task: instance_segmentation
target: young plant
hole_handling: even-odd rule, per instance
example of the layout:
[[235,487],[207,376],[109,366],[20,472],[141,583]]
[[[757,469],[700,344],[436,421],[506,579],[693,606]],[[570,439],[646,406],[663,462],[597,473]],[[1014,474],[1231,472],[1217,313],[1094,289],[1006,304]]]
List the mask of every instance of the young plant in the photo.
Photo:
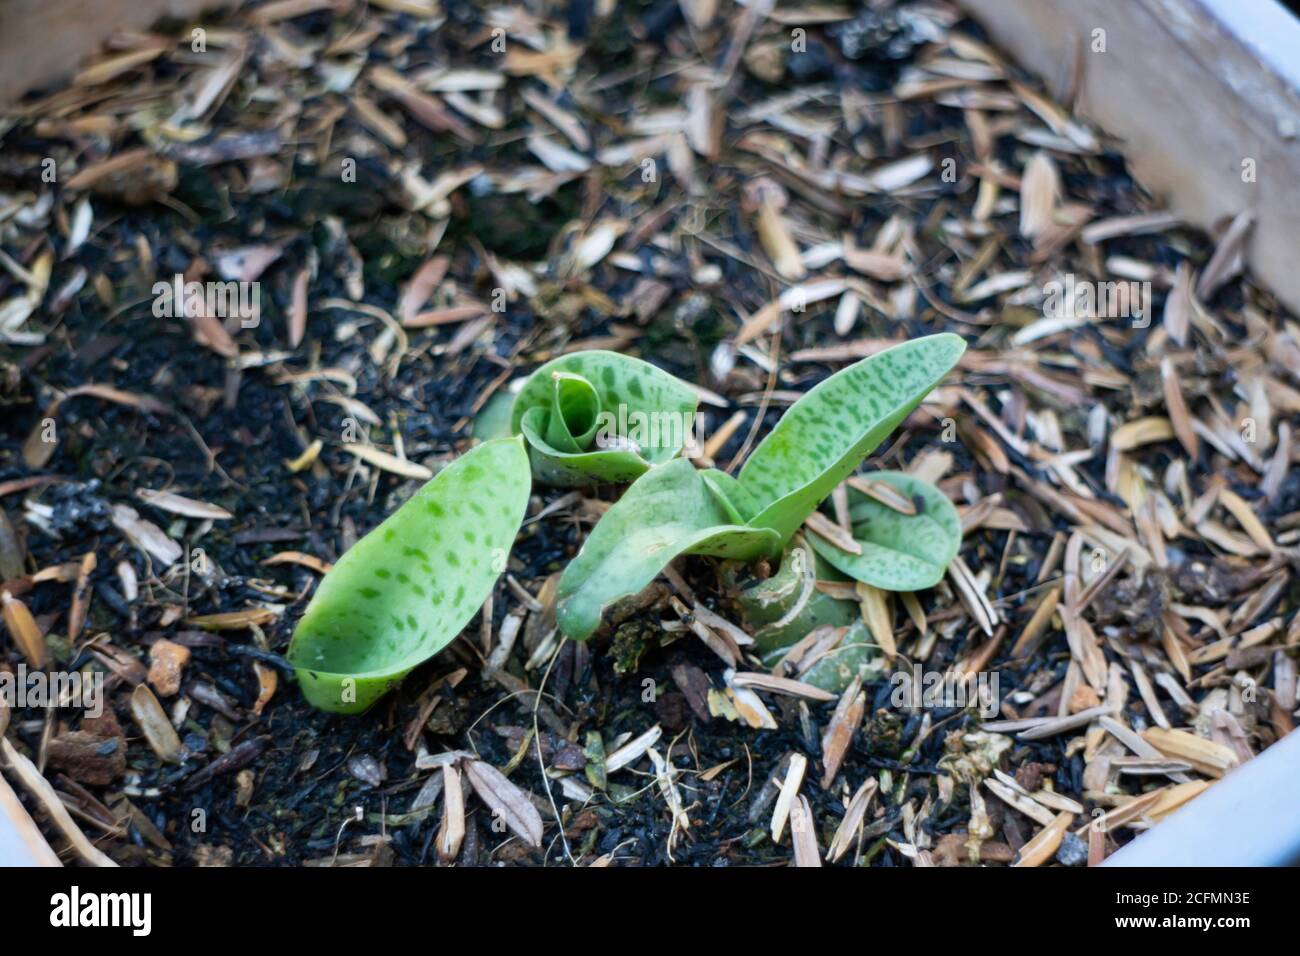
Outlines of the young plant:
[[[597,523],[578,555],[562,575],[557,592],[557,620],[563,633],[574,639],[587,639],[597,628],[606,607],[643,589],[678,554],[700,554],[742,560],[779,556],[806,519],[904,419],[956,363],[966,347],[960,336],[942,333],[903,343],[859,362],[829,377],[795,403],[748,459],[735,479],[717,470],[698,471],[685,459],[651,471],[635,482]],[[957,534],[940,548],[931,543],[919,556],[903,548],[907,532],[888,531],[881,540],[870,536],[872,559],[846,563],[845,574],[868,573],[882,581],[880,550],[916,560],[896,572],[894,582],[907,585],[925,578],[919,565],[946,554],[945,565],[959,542],[960,526],[945,521],[929,521],[927,535]],[[859,501],[862,533],[872,535],[884,519]],[[923,495],[928,507],[934,496]]]
[[413,669],[452,641],[483,603],[499,576],[525,514],[531,487],[528,457],[519,438],[504,438],[485,442],[445,467],[392,515],[348,550],[323,578],[296,629],[288,653],[307,701],[324,710],[345,713],[361,713]]
[[525,436],[536,479],[545,484],[564,486],[633,481],[652,467],[674,459],[686,442],[698,402],[697,390],[647,362],[609,351],[592,350],[565,355],[541,366],[528,379],[514,401],[511,416],[511,433]]

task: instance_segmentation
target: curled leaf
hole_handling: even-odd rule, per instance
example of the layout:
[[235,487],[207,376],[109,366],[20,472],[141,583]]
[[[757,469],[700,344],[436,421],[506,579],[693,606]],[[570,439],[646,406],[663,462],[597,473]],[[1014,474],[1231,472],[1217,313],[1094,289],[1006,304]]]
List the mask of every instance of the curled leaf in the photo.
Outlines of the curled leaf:
[[775,530],[786,543],[814,509],[895,429],[956,363],[966,348],[959,335],[943,333],[905,342],[867,358],[829,377],[797,401],[747,460],[737,479],[755,500],[766,503],[748,524]]
[[321,582],[297,628],[288,652],[308,701],[321,709],[345,713],[362,712],[413,669],[448,644],[477,611],[493,587],[524,516],[530,491],[529,463],[519,438],[504,438],[483,443],[444,468],[397,511],[345,553]]
[[734,594],[746,628],[754,636],[754,649],[765,665],[773,666],[792,645],[816,628],[825,626],[838,627],[847,626],[860,615],[855,602],[836,599],[816,589],[817,573],[816,562],[808,548],[797,538],[786,551],[776,572],[766,579],[755,581],[744,566],[733,564],[724,565],[722,580]]
[[678,459],[649,472],[635,482],[594,527],[582,549],[562,575],[557,590],[557,621],[565,636],[580,640],[588,637],[598,628],[603,609],[619,599],[642,591],[677,555],[689,553],[745,560],[778,553],[781,542],[774,531],[738,525],[689,460]]
[[515,399],[511,415],[511,429],[526,438],[536,479],[547,484],[567,486],[604,482],[626,482],[677,456],[690,434],[698,401],[695,389],[649,363],[610,351],[590,350],[563,356],[544,364],[531,375]]
[[961,544],[961,522],[955,507],[937,488],[923,480],[901,472],[872,473],[873,481],[883,482],[900,492],[914,505],[916,513],[910,515],[851,486],[848,491],[854,540],[861,546],[861,554],[850,554],[817,534],[808,534],[808,541],[818,555],[845,575],[880,589],[892,591],[913,591],[931,587],[940,581]]

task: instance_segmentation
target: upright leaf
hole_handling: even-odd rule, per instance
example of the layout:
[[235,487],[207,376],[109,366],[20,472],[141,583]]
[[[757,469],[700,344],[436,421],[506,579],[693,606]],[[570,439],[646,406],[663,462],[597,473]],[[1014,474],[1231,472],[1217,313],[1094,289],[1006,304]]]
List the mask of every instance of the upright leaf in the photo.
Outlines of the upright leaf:
[[649,472],[635,482],[595,525],[580,551],[562,575],[557,592],[557,620],[563,633],[573,639],[586,639],[597,629],[605,607],[646,587],[670,561],[684,552],[744,560],[779,553],[780,541],[775,532],[738,525],[688,459],[678,459]]
[[956,363],[966,348],[961,338],[949,332],[905,342],[863,360],[825,379],[791,407],[746,462],[739,475],[740,484],[765,507],[749,522],[753,526],[774,529],[785,543],[807,517],[910,412]]
[[899,472],[877,472],[871,474],[871,480],[885,482],[899,491],[916,506],[917,514],[907,515],[853,488],[848,489],[853,536],[863,550],[861,554],[851,554],[815,534],[807,535],[808,541],[821,557],[845,575],[878,588],[893,591],[912,591],[932,587],[942,579],[948,565],[959,550],[962,535],[960,518],[954,506],[937,488],[921,479]]
[[297,672],[305,698],[320,709],[345,713],[361,713],[416,666],[435,654],[455,637],[483,603],[502,569],[525,513],[530,490],[529,461],[519,438],[502,438],[483,443],[444,468],[397,511],[348,550],[323,579],[297,627],[287,655]]
[[536,477],[544,483],[563,486],[634,480],[652,466],[662,464],[677,456],[689,436],[699,397],[695,389],[649,363],[610,351],[590,350],[563,356],[544,364],[531,375],[516,398],[512,410],[512,429],[526,437]]

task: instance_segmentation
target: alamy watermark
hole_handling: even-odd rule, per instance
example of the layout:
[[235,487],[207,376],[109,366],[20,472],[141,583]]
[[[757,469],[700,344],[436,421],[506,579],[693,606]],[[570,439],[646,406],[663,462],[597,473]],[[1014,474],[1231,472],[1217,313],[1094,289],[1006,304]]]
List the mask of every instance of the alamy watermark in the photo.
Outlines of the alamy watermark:
[[151,290],[155,297],[153,304],[153,316],[160,318],[195,318],[203,315],[219,318],[238,318],[242,328],[256,328],[260,322],[261,297],[259,281],[194,281],[186,282],[182,274],[176,273],[171,281],[161,280],[155,283]]
[[693,412],[631,410],[624,404],[620,404],[616,412],[607,410],[599,412],[596,422],[595,446],[602,449],[629,449],[633,451],[650,448],[686,448],[688,455],[702,447],[700,417]]
[[1000,711],[999,676],[997,672],[980,672],[963,676],[950,672],[926,671],[918,664],[914,664],[911,671],[898,671],[891,676],[891,705],[896,708],[956,708],[977,707],[979,715],[986,719],[996,717]]
[[1152,313],[1151,283],[1147,281],[1120,281],[1098,282],[1077,279],[1073,273],[1066,273],[1062,279],[1054,279],[1044,285],[1043,312],[1047,318],[1078,319],[1132,319],[1133,328],[1146,328],[1150,325]]
[[58,707],[73,707],[82,709],[86,716],[97,718],[102,715],[104,707],[104,676],[102,672],[57,671],[48,673],[39,670],[29,671],[25,664],[19,664],[14,672],[0,671],[0,697],[11,709]]

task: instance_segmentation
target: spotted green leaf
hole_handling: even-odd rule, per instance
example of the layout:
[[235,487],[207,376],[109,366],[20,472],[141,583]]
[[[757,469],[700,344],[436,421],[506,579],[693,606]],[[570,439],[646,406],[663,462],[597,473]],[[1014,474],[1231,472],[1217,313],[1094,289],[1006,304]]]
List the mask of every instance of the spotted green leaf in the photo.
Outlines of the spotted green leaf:
[[766,503],[748,524],[774,530],[787,542],[812,511],[876,448],[958,361],[966,346],[958,335],[943,333],[905,342],[865,359],[829,377],[791,406],[746,462],[737,478],[755,500]]
[[520,438],[502,438],[483,443],[448,465],[394,513],[347,551],[320,583],[296,629],[287,656],[296,669],[305,698],[320,709],[348,714],[364,711],[411,670],[449,644],[480,607],[497,579],[525,514],[530,490],[529,462]]
[[780,553],[780,541],[775,532],[737,524],[688,459],[677,459],[646,473],[599,519],[579,553],[562,574],[557,591],[557,621],[564,635],[582,641],[598,628],[603,610],[618,600],[642,591],[677,555],[690,553],[744,560]]
[[948,565],[958,552],[962,535],[960,519],[956,509],[943,493],[928,482],[900,472],[875,472],[870,475],[870,480],[886,482],[917,505],[917,515],[906,515],[850,487],[848,491],[853,537],[862,547],[862,555],[849,554],[816,534],[807,535],[808,541],[820,556],[843,574],[881,589],[893,591],[912,591],[932,587],[941,580]]
[[540,482],[561,486],[632,481],[649,469],[675,458],[689,437],[698,401],[696,389],[645,361],[608,351],[590,350],[563,356],[544,364],[531,375],[515,399],[511,417],[512,431],[526,438],[535,475]]

